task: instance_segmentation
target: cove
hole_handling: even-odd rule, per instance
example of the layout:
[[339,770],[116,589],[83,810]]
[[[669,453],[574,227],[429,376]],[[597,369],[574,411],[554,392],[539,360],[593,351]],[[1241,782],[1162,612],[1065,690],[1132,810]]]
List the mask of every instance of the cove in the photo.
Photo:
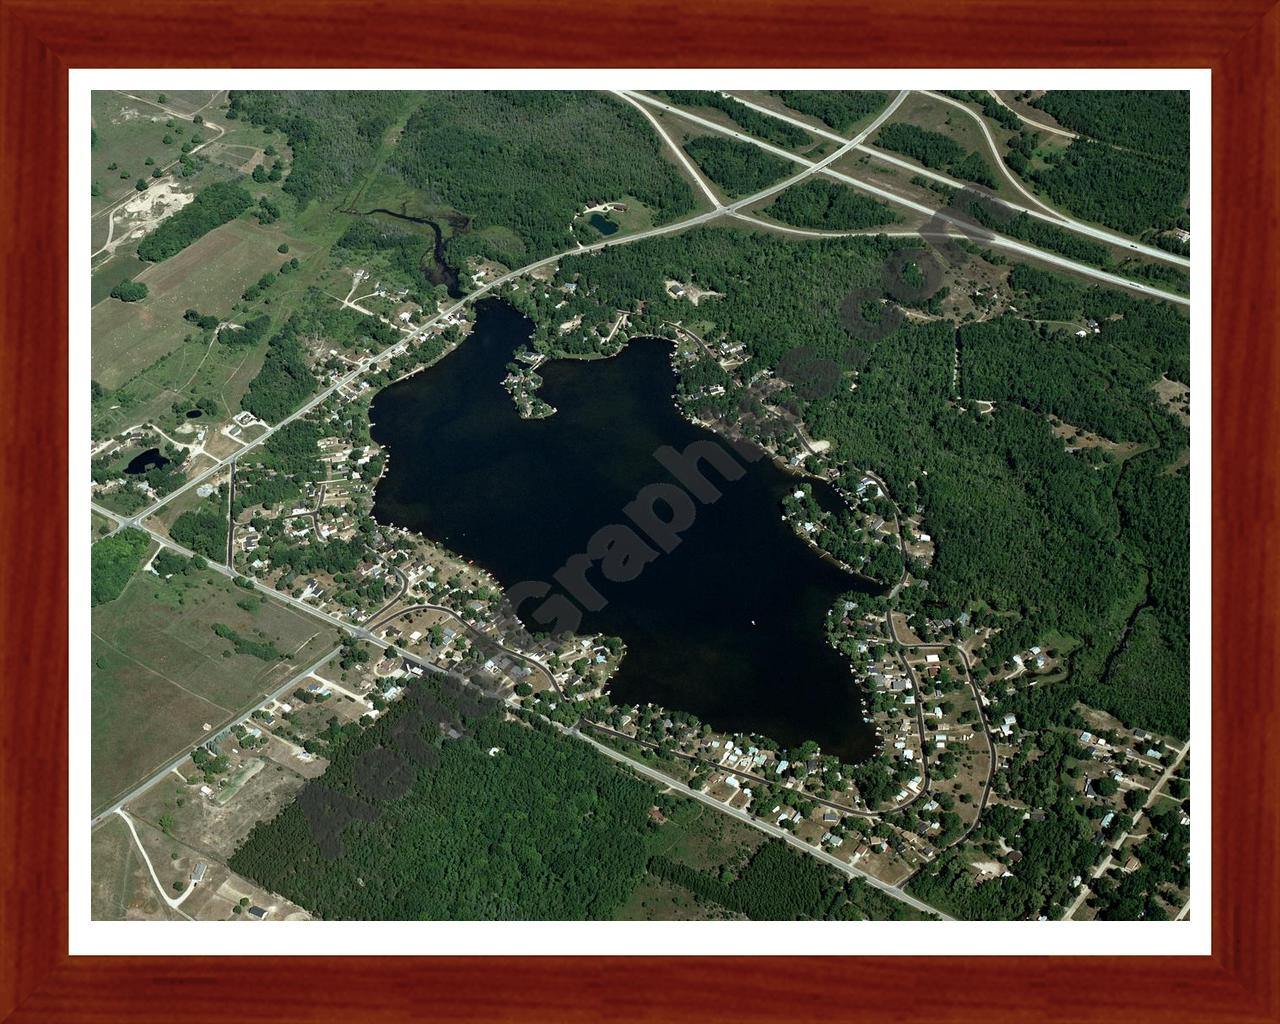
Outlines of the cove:
[[[683,418],[673,404],[674,382],[669,341],[637,338],[614,358],[590,361],[557,360],[541,366],[541,396],[559,411],[544,420],[522,420],[501,383],[514,350],[529,340],[532,325],[521,313],[497,299],[478,304],[474,332],[438,365],[381,390],[371,406],[372,436],[389,451],[388,469],[376,489],[374,511],[377,521],[417,531],[488,570],[507,589],[525,581],[548,581],[603,526],[629,523],[622,509],[649,484],[677,482],[654,456],[662,445],[683,451],[696,441],[726,442]],[[845,659],[824,638],[825,613],[848,591],[874,592],[874,585],[850,575],[811,550],[781,518],[781,499],[798,480],[766,457],[747,463],[743,477],[727,482],[711,467],[704,471],[722,496],[703,505],[673,551],[661,554],[629,582],[607,582],[597,569],[588,577],[608,602],[602,610],[584,612],[579,632],[619,635],[629,648],[609,691],[615,704],[652,703],[694,714],[718,729],[759,732],[788,747],[815,739],[825,752],[855,763],[877,751],[873,728],[863,722],[864,700]],[[839,501],[830,486],[811,480],[822,501]],[[530,628],[537,601],[526,601],[520,610]]]

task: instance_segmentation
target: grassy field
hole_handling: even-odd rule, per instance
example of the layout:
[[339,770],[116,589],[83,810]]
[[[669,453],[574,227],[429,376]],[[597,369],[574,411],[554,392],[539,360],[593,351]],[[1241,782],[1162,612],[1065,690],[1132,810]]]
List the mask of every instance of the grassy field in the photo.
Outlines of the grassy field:
[[[165,123],[172,116],[153,104],[139,102],[115,91],[94,91],[91,101],[91,112],[96,141],[91,150],[91,180],[99,186],[100,195],[93,197],[91,207],[94,215],[132,192],[137,178],[150,176],[151,167],[144,163],[148,156],[161,166],[178,157],[185,136],[172,135],[173,141],[169,146],[162,143],[167,131]],[[115,170],[108,169],[112,163],[117,165]]]
[[91,915],[93,920],[182,920],[181,915],[172,911],[160,900],[150,876],[124,821],[117,816],[111,816],[92,831],[91,840]]
[[667,822],[649,834],[648,856],[660,855],[700,871],[718,871],[724,867],[739,867],[767,838],[760,831],[693,800],[680,800]]
[[[92,731],[93,799],[94,809],[105,806],[166,761],[202,740],[206,722],[214,729],[297,673],[298,666],[316,659],[333,640],[332,631],[321,629],[309,618],[273,602],[260,602],[253,613],[236,606],[244,593],[223,577],[209,571],[166,581],[146,572],[135,577],[118,600],[99,606],[93,613]],[[234,653],[232,644],[214,634],[212,624],[223,623],[250,639],[272,639],[288,659],[268,661]]]
[[[218,109],[225,101],[225,91],[196,90],[163,93],[165,99],[164,106],[180,114],[190,115],[200,111],[207,119],[212,119],[220,113]],[[135,95],[154,99],[161,95],[134,89],[124,90]],[[218,103],[211,102],[216,96]]]
[[[248,183],[252,193],[269,197],[281,207],[281,219],[265,227],[247,215],[212,231],[170,259],[158,264],[144,264],[124,250],[94,273],[93,298],[102,299],[117,281],[130,276],[147,284],[151,293],[139,303],[127,304],[107,298],[93,308],[93,377],[112,393],[93,407],[94,436],[101,438],[148,419],[167,430],[180,423],[171,408],[176,401],[189,402],[207,396],[218,400],[222,415],[200,422],[214,429],[235,411],[265,356],[266,338],[254,348],[238,348],[204,342],[199,331],[181,317],[188,307],[242,323],[263,311],[280,324],[325,270],[327,251],[350,219],[317,202],[302,211],[273,184]],[[250,307],[240,300],[248,285],[295,256],[302,263],[296,272],[282,276]],[[227,133],[251,147],[262,147],[270,137],[247,126]],[[200,173],[201,184],[234,174],[231,170],[210,166]],[[287,255],[277,252],[281,242],[290,246]],[[282,138],[275,136],[276,149],[285,150]]]
[[274,270],[287,259],[276,251],[281,242],[289,242],[291,254],[306,257],[306,246],[274,225],[263,226],[246,219],[238,219],[213,230],[176,255],[162,263],[147,265],[134,278],[147,285],[150,294],[140,302],[126,303],[108,298],[94,306],[92,317],[93,343],[92,374],[105,388],[114,389],[182,344],[182,338],[195,330],[182,317],[188,307],[216,315],[227,315],[244,290],[265,272]]
[[[977,153],[991,169],[998,186],[990,191],[1011,199],[1022,199],[997,166],[997,158],[987,143],[978,123],[964,112],[941,101],[918,93],[911,93],[885,124],[908,122],[921,128],[947,136],[970,152]],[[995,126],[990,126],[999,144],[1011,134]],[[901,159],[911,159],[898,153],[888,151],[888,155]],[[867,141],[870,145],[880,134],[879,130]]]

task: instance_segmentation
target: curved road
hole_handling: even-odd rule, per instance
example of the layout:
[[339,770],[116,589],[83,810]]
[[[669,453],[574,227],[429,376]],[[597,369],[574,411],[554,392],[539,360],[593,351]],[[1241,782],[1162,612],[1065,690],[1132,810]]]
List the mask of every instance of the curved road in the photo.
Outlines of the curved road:
[[[1187,297],[1163,291],[1118,275],[1112,274],[998,235],[988,238],[992,233],[952,214],[919,203],[829,168],[832,157],[826,158],[817,165],[808,159],[639,92],[629,91],[627,95],[716,132],[757,146],[780,158],[799,163],[893,203],[976,233],[988,243],[1119,286],[1189,306]],[[1021,206],[992,195],[992,200],[1013,209],[1052,223],[1164,261],[1189,264],[1184,258],[1084,224],[1066,219],[1060,213],[1050,216],[1038,210]],[[842,155],[851,147],[879,158],[886,156],[882,151],[862,145],[862,140],[880,124],[878,120],[836,152]],[[967,189],[971,186],[893,157],[888,162],[898,162],[916,172],[945,181],[953,187]],[[776,112],[760,107],[764,111],[777,116]]]

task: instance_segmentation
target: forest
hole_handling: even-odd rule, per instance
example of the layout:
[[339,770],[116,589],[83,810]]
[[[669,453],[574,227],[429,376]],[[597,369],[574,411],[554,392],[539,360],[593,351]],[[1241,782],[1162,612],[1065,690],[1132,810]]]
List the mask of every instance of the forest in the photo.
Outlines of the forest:
[[[371,727],[338,747],[323,778],[313,781],[274,820],[258,824],[230,860],[233,869],[328,919],[387,920],[573,920],[610,918],[634,888],[645,867],[644,838],[655,794],[650,786],[630,778],[584,744],[557,736],[549,726],[503,721],[491,705],[422,680]],[[464,732],[460,739],[447,738],[447,727]]]
[[294,411],[315,389],[317,382],[306,363],[304,349],[298,337],[301,327],[299,314],[295,314],[276,335],[270,339],[265,360],[261,370],[252,380],[241,407],[267,422],[276,422]]
[[919,127],[907,122],[895,122],[881,127],[872,141],[875,146],[905,155],[932,169],[945,170],[955,177],[992,188],[998,186],[994,170],[983,157],[966,149],[947,135]]
[[574,245],[569,223],[585,206],[608,201],[637,201],[652,210],[654,223],[666,222],[693,209],[693,195],[687,183],[661,153],[659,139],[639,112],[613,96],[587,92],[492,91],[427,93],[409,121],[387,166],[434,204],[458,210],[472,218],[470,231],[452,236],[445,245],[449,264],[459,268],[468,256],[482,256],[515,267]]
[[[615,309],[646,305],[632,325],[639,334],[687,314],[665,291],[664,279],[690,280],[724,295],[698,312],[713,324],[703,335],[714,343],[722,334],[745,345],[756,367],[778,370],[792,350],[832,363],[837,379],[856,380],[857,388],[835,387],[809,398],[789,390],[784,400],[851,470],[873,469],[904,508],[920,507],[936,546],[935,562],[925,575],[930,600],[959,612],[980,598],[1007,623],[987,657],[997,665],[1054,629],[1081,641],[1063,686],[1138,727],[1186,733],[1187,667],[1170,638],[1189,635],[1187,621],[1178,617],[1187,588],[1174,563],[1161,572],[1168,591],[1160,637],[1174,654],[1166,663],[1179,671],[1151,675],[1143,688],[1122,692],[1106,680],[1126,667],[1123,657],[1107,664],[1159,558],[1181,561],[1188,547],[1186,469],[1159,480],[1140,508],[1150,527],[1137,531],[1140,491],[1118,485],[1159,476],[1185,446],[1178,423],[1156,405],[1150,386],[1162,372],[1185,382],[1189,371],[1188,324],[1173,306],[1098,288],[1084,288],[1042,271],[1014,268],[1010,281],[1024,293],[1044,291],[1060,316],[1088,316],[1100,323],[1100,334],[1057,336],[1010,317],[957,330],[948,322],[902,323],[886,338],[861,317],[866,295],[883,294],[885,267],[899,264],[913,246],[880,236],[797,242],[764,235],[706,228],[562,261],[559,280],[576,280],[579,287],[553,319],[526,298],[521,305],[536,321],[535,344],[555,346],[555,323],[581,313],[586,324],[610,322]],[[1121,464],[1070,453],[1050,429],[1045,413],[1056,410],[1080,428],[1157,446]],[[953,404],[951,372],[959,340],[963,402]],[[969,399],[998,400],[996,415],[980,415]],[[1130,631],[1135,663],[1150,631]]]
[[91,605],[96,606],[111,601],[118,597],[139,567],[150,542],[148,537],[142,530],[126,529],[97,541],[91,546]]
[[231,91],[227,118],[239,119],[284,133],[293,152],[292,164],[282,189],[304,205],[313,199],[326,198],[351,188],[371,166],[387,129],[420,94],[391,91]]
[[801,113],[818,118],[838,133],[848,133],[860,122],[885,106],[889,99],[889,93],[876,91],[793,90],[773,92],[785,105]]
[[739,198],[764,189],[785,177],[793,169],[789,163],[749,143],[721,136],[696,136],[685,142],[683,148],[707,176],[731,198]]
[[1043,189],[1049,200],[1083,219],[1103,224],[1130,234],[1139,234],[1147,230],[1190,226],[1185,203],[1189,188],[1189,166],[1185,160],[1165,162],[1138,153],[1083,139],[1075,139],[1064,153],[1051,158],[1048,167],[1029,172],[1029,178]]
[[1190,150],[1190,92],[1175,90],[1051,90],[1029,101],[1030,105],[1049,113],[1061,126],[1096,140],[1140,152],[1171,163],[1186,163]]
[[811,177],[783,191],[765,212],[770,216],[786,224],[803,228],[826,230],[857,230],[892,224],[900,218],[889,207],[865,194],[828,180]]
[[215,228],[235,218],[252,204],[252,197],[240,184],[228,181],[214,183],[199,191],[191,202],[165,220],[138,244],[137,254],[140,259],[151,262],[159,262],[172,256]]
[[812,137],[802,129],[772,116],[760,113],[733,98],[717,92],[692,90],[666,90],[662,94],[674,105],[686,107],[706,107],[718,110],[725,114],[746,132],[763,140],[785,148],[793,149],[812,142]]
[[220,504],[208,503],[198,508],[182,512],[175,520],[169,534],[176,543],[208,559],[218,562],[226,562],[228,523],[224,499]]
[[819,864],[814,858],[792,850],[782,840],[770,840],[760,847],[737,877],[729,880],[672,861],[662,856],[653,856],[648,866],[650,872],[689,891],[702,900],[713,903],[753,920],[827,920],[856,918],[846,892],[846,883],[837,872]]

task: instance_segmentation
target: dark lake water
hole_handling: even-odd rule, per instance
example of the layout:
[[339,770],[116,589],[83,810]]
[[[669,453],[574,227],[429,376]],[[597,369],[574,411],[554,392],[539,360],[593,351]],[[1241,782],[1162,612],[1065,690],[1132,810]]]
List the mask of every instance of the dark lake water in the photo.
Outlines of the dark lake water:
[[203,411],[200,409],[191,409],[186,412],[186,417],[190,419],[199,418],[203,415]]
[[[641,338],[611,360],[553,362],[541,367],[542,396],[559,411],[545,420],[521,420],[501,382],[514,349],[531,337],[530,321],[505,303],[489,299],[479,305],[472,337],[436,367],[382,390],[372,405],[373,437],[390,451],[389,467],[376,492],[376,519],[417,530],[491,571],[507,589],[525,581],[554,581],[553,575],[604,526],[630,523],[622,510],[647,485],[676,480],[653,455],[664,444],[681,452],[697,441],[725,442],[682,418],[673,405],[674,380],[668,342]],[[675,549],[646,564],[635,579],[609,583],[596,566],[586,576],[608,603],[582,616],[580,630],[621,636],[630,648],[611,686],[616,703],[653,703],[690,712],[719,728],[759,732],[789,746],[811,739],[850,762],[874,752],[874,733],[863,721],[863,701],[845,660],[827,645],[823,635],[824,616],[840,594],[871,587],[817,556],[781,519],[780,499],[798,480],[766,458],[747,463],[745,476],[731,482],[703,467],[722,497],[698,508]],[[521,617],[534,628],[541,600],[525,600],[520,607]],[[827,500],[838,500],[824,484],[814,487]]]
[[619,229],[619,225],[603,216],[598,212],[594,212],[589,219],[589,223],[604,236],[613,235]]
[[149,448],[135,456],[128,464],[125,469],[126,474],[136,475],[145,473],[152,469],[161,468],[169,464],[169,460],[163,456],[158,448]]

